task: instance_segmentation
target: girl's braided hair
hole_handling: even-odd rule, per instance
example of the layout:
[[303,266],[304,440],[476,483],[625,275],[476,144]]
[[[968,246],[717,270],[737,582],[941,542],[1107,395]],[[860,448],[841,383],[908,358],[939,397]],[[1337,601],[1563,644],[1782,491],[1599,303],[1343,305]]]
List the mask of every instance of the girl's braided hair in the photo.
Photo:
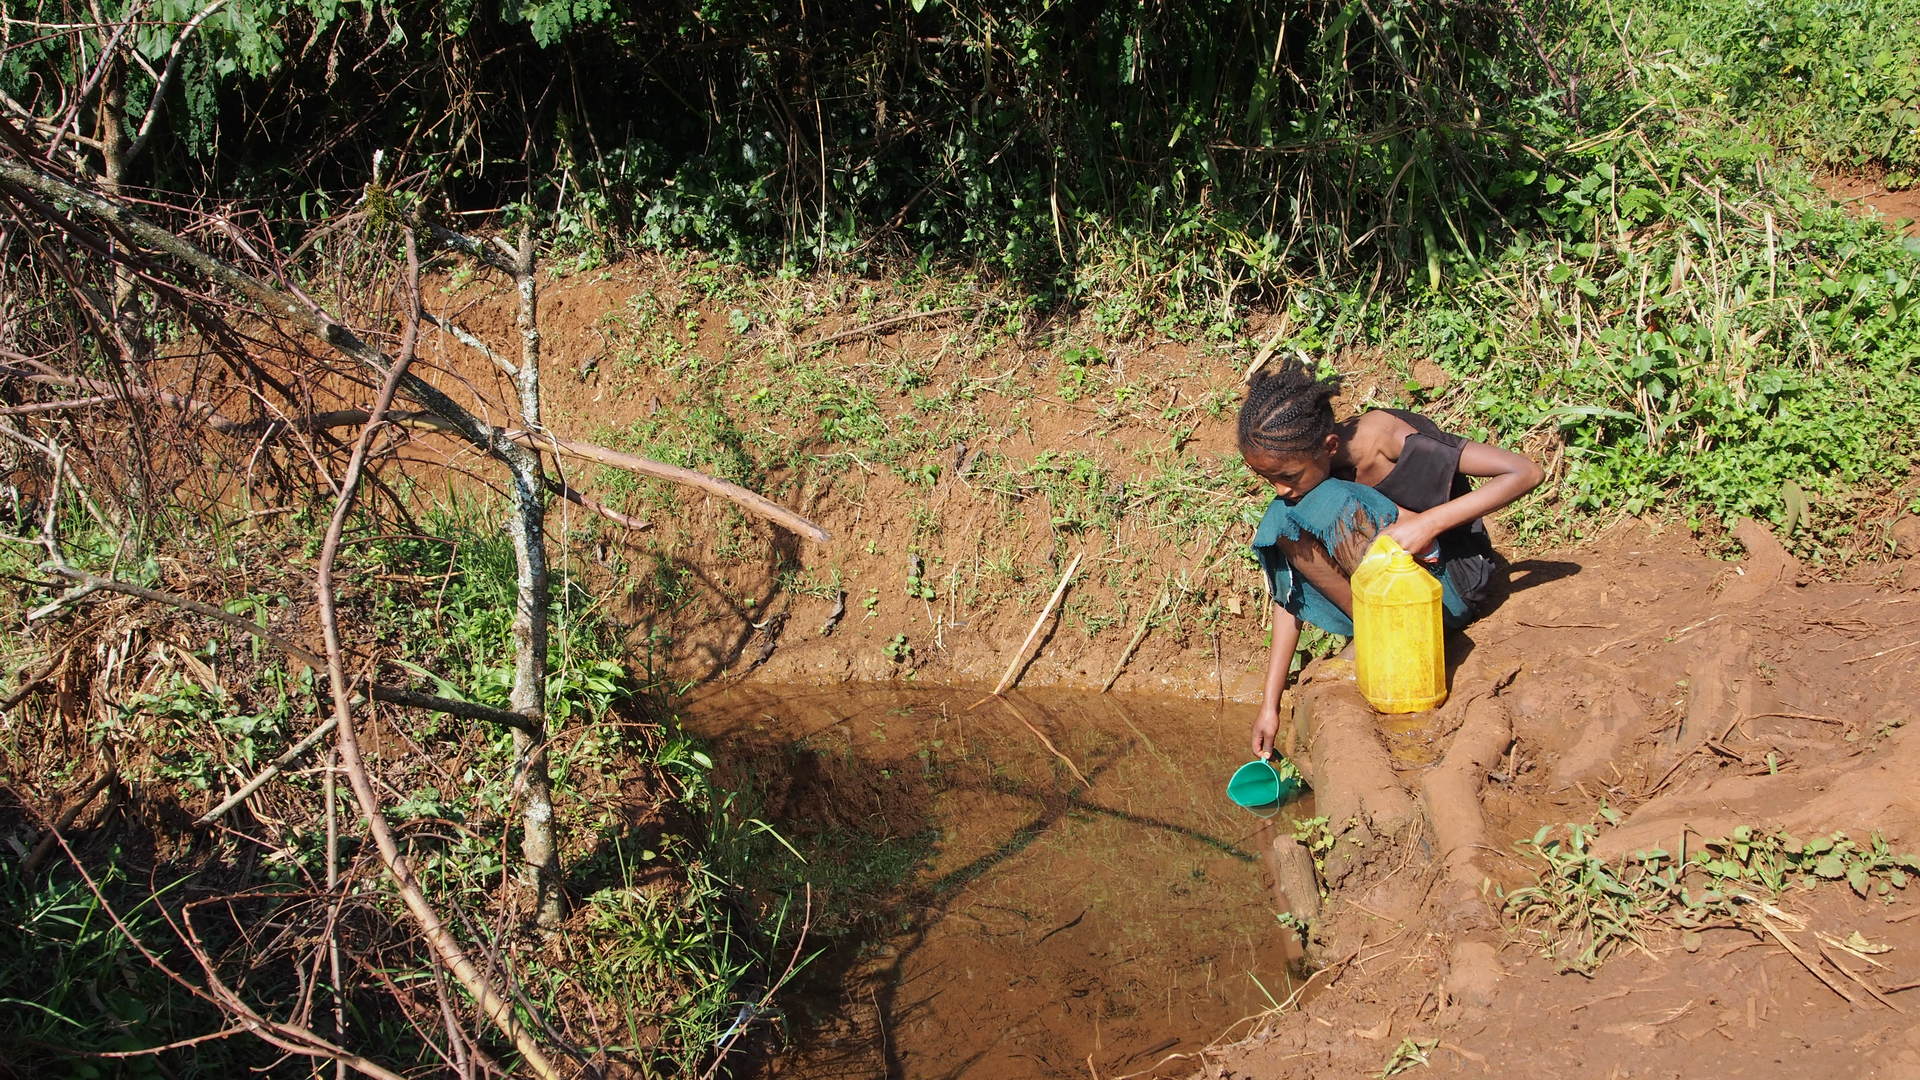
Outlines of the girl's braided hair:
[[1238,415],[1238,444],[1243,453],[1255,449],[1278,453],[1297,453],[1317,450],[1335,426],[1331,400],[1341,389],[1338,376],[1322,378],[1298,358],[1287,358],[1274,369],[1264,369],[1253,377],[1245,400]]

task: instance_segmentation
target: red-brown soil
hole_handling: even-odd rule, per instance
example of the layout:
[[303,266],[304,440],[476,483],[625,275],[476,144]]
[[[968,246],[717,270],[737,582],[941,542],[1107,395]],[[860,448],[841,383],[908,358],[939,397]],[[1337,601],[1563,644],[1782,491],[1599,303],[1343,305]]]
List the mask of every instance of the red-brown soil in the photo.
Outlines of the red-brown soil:
[[1856,213],[1876,215],[1907,237],[1920,237],[1920,186],[1897,191],[1889,191],[1880,180],[1854,176],[1834,176],[1821,179],[1820,186],[1837,201]]
[[[1455,699],[1497,686],[1516,736],[1509,762],[1490,776],[1482,799],[1492,841],[1479,863],[1495,887],[1527,885],[1535,872],[1511,847],[1544,823],[1594,821],[1601,800],[1623,818],[1601,832],[1595,849],[1612,856],[1724,837],[1739,825],[1781,829],[1805,839],[1841,830],[1860,840],[1877,833],[1901,851],[1920,847],[1920,732],[1920,559],[1891,565],[1872,583],[1809,582],[1775,551],[1733,566],[1687,554],[1662,535],[1629,530],[1594,547],[1522,566],[1521,591],[1469,633],[1476,645],[1455,675]],[[1855,1001],[1844,1000],[1774,939],[1749,929],[1708,930],[1696,940],[1661,933],[1587,977],[1558,973],[1524,934],[1506,925],[1489,1000],[1469,1003],[1444,985],[1452,937],[1429,901],[1440,874],[1414,853],[1405,871],[1331,898],[1322,990],[1294,1012],[1271,1018],[1258,1036],[1207,1056],[1205,1075],[1247,1077],[1378,1075],[1405,1038],[1429,1046],[1432,1075],[1797,1076],[1816,1063],[1843,1076],[1920,1076],[1920,1052],[1908,1043],[1903,989],[1920,980],[1920,926],[1911,921],[1917,897],[1896,890],[1886,901],[1856,899],[1844,886],[1787,894],[1780,906],[1808,929],[1784,935]],[[1887,996],[1883,1004],[1822,957],[1819,933],[1843,940],[1855,931],[1887,950],[1870,965],[1827,949]],[[1387,736],[1404,761],[1425,759],[1448,740],[1423,726]],[[1526,587],[1533,571],[1558,578]]]
[[[730,304],[660,263],[637,263],[549,282],[543,304],[548,422],[558,434],[608,443],[685,405],[694,367],[726,367],[726,409],[764,388],[777,400],[805,364],[823,362],[867,379],[888,418],[912,414],[915,395],[885,382],[904,363],[923,376],[916,394],[977,388],[954,412],[972,424],[964,447],[933,440],[945,466],[930,484],[869,464],[842,446],[831,470],[766,460],[758,487],[825,525],[834,539],[816,546],[739,517],[718,500],[675,492],[627,507],[653,519],[648,532],[611,532],[575,508],[557,514],[554,532],[587,534],[591,576],[657,671],[691,685],[823,686],[892,678],[939,686],[990,686],[1010,662],[1071,555],[1084,551],[1083,570],[1022,673],[1022,685],[1159,693],[1221,710],[1211,746],[1178,748],[1230,760],[1241,753],[1265,652],[1264,592],[1242,553],[1239,511],[1259,494],[1231,486],[1229,414],[1236,392],[1245,356],[1143,332],[1126,336],[1026,323],[977,353],[953,346],[982,329],[971,311],[908,319],[813,352],[806,344],[945,302],[900,294],[869,310],[841,283],[807,315],[736,329]],[[1486,843],[1472,858],[1494,889],[1528,884],[1535,872],[1512,847],[1544,824],[1595,821],[1602,803],[1622,818],[1597,841],[1609,855],[1721,836],[1741,824],[1809,835],[1878,833],[1900,850],[1920,849],[1920,563],[1914,516],[1897,512],[1860,530],[1899,552],[1843,581],[1815,578],[1754,531],[1740,565],[1703,556],[1685,532],[1633,523],[1553,552],[1517,552],[1512,598],[1468,633],[1453,680],[1455,706],[1379,729],[1401,783],[1416,791],[1478,699],[1498,704],[1514,736],[1505,764],[1479,777]],[[1710,930],[1695,942],[1658,934],[1590,977],[1559,974],[1510,923],[1476,960],[1487,980],[1465,987],[1457,907],[1439,899],[1445,853],[1412,841],[1374,853],[1392,860],[1332,890],[1315,941],[1322,971],[1298,1000],[1203,1054],[1193,1047],[1220,1031],[1182,1031],[1172,1069],[1235,1077],[1379,1076],[1404,1038],[1420,1040],[1435,1075],[1794,1076],[1817,1064],[1850,1076],[1920,1076],[1920,1044],[1907,1042],[1905,986],[1920,983],[1920,922],[1907,892],[1869,903],[1835,887],[1780,902],[1809,928],[1789,941],[1857,1000],[1847,1001],[1779,943],[1742,929]],[[1199,508],[1177,527],[1148,519],[1144,500],[1097,529],[1063,525],[1040,495],[995,493],[961,464],[986,449],[1021,467],[1063,448],[1081,452],[1127,491],[1188,466],[1210,481],[1172,488]],[[1055,972],[1005,1001],[952,975],[967,946],[958,942],[912,992],[962,1001],[923,1034],[912,1069],[883,1054],[890,1075],[1012,1075],[966,1069],[982,1038],[1079,985]],[[423,360],[505,422],[511,397],[495,371],[437,334],[424,344]],[[512,309],[503,287],[448,287],[429,305],[495,341],[507,341]],[[1082,1040],[1063,1037],[1022,1070],[1038,1075],[1126,1076],[1152,1062],[1086,1060]],[[1058,342],[1071,336],[1103,350],[1096,394],[1071,400],[1061,390]],[[644,299],[688,331],[671,363],[652,350],[661,342],[614,319]],[[1891,946],[1846,976],[1818,950],[1816,931]],[[1384,362],[1349,383],[1350,400],[1387,397],[1412,374]],[[1037,909],[1021,915],[1028,938],[1066,924],[1075,912]],[[810,419],[750,419],[805,448]],[[922,558],[935,598],[905,595],[911,557]],[[854,1042],[892,1036],[849,1012],[843,1035]],[[617,482],[575,469],[572,482],[613,499]],[[1193,973],[1165,960],[1165,987],[1191,987]],[[1081,857],[1062,872],[1097,876],[1105,864]],[[806,715],[771,702],[779,726]],[[1014,814],[981,802],[959,812]],[[887,654],[904,637],[911,659]],[[1069,1008],[1048,1023],[1079,1023]]]

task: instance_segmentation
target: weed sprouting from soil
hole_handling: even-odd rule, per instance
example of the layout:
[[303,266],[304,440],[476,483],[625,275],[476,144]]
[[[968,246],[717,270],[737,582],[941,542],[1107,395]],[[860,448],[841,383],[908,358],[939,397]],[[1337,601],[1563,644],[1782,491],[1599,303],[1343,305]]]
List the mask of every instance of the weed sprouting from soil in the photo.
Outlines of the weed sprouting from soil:
[[1522,934],[1565,971],[1591,975],[1609,958],[1628,948],[1646,951],[1651,933],[1673,929],[1685,933],[1690,946],[1704,929],[1758,929],[1762,908],[1789,892],[1843,881],[1861,898],[1885,898],[1920,873],[1920,857],[1895,852],[1876,834],[1863,845],[1840,833],[1803,842],[1783,833],[1741,826],[1726,838],[1705,840],[1681,854],[1654,848],[1610,863],[1591,852],[1594,826],[1573,824],[1559,829],[1546,825],[1518,847],[1540,866],[1538,883],[1501,893],[1503,910]]

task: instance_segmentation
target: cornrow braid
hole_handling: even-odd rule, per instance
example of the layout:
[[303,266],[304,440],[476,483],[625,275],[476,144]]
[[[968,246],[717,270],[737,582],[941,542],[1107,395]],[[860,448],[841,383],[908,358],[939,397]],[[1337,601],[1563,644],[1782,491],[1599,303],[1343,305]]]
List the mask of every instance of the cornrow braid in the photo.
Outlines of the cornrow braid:
[[1246,399],[1238,415],[1238,444],[1243,453],[1255,449],[1278,453],[1295,453],[1316,450],[1335,426],[1331,400],[1340,390],[1340,380],[1337,376],[1322,378],[1298,358],[1287,358],[1274,370],[1264,370],[1253,376]]

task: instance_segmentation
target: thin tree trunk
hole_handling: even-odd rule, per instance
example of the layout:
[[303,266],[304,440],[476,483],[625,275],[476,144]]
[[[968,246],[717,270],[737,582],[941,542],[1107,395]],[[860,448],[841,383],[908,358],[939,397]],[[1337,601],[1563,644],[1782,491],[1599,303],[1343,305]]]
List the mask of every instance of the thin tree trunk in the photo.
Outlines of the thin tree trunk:
[[[517,562],[516,609],[513,627],[517,663],[509,707],[529,720],[527,727],[513,732],[523,791],[522,881],[532,895],[537,924],[547,927],[559,925],[564,915],[550,777],[544,705],[548,670],[549,570],[544,542],[545,486],[539,455],[525,446],[509,443],[505,455],[512,472],[513,517],[509,526]],[[523,226],[514,264],[517,295],[517,325],[522,341],[522,353],[515,379],[524,429],[536,435],[541,429],[536,265],[531,226]]]

